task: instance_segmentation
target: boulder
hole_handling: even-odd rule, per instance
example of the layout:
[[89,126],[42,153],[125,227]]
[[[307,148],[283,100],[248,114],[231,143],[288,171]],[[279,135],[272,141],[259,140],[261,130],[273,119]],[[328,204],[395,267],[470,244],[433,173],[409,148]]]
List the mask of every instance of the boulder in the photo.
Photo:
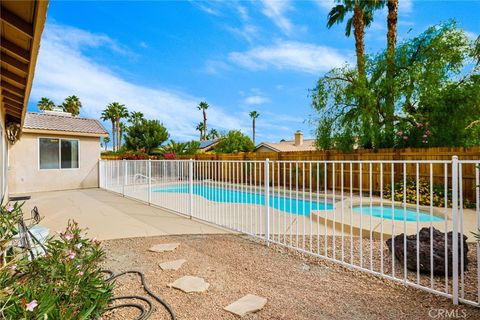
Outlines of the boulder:
[[[445,276],[445,258],[445,235],[446,234],[433,227],[433,275]],[[431,274],[430,253],[431,244],[430,241],[431,231],[429,227],[424,227],[418,232],[419,246],[419,268],[421,273]],[[406,259],[407,269],[413,271],[417,272],[417,235],[406,235]],[[392,248],[392,239],[388,239],[386,243],[391,253],[393,252],[395,257],[403,267],[404,261],[404,235],[403,233],[394,237],[394,248]],[[447,232],[447,268],[448,276],[452,276],[452,262],[453,258],[452,245],[452,232]],[[463,266],[466,271],[468,262],[467,254],[468,254],[467,236],[463,235]],[[459,270],[461,270],[461,251],[462,239],[460,234],[458,234],[458,257]]]

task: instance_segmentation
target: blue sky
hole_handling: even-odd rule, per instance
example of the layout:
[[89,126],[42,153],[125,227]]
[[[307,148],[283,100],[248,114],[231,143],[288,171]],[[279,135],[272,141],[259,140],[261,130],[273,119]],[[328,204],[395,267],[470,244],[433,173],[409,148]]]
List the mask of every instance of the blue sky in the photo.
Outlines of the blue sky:
[[[254,110],[260,113],[257,123],[257,142],[293,139],[293,132],[300,129],[309,137],[313,129],[306,121],[312,112],[308,92],[322,74],[332,68],[354,60],[354,40],[344,36],[344,25],[335,26],[330,30],[326,28],[326,16],[334,0],[301,1],[151,1],[141,2],[51,1],[40,50],[29,106],[29,111],[35,111],[38,98],[45,96],[60,104],[67,95],[77,94],[83,103],[82,116],[97,118],[108,103],[115,101],[125,104],[130,110],[141,111],[149,118],[161,120],[175,139],[181,141],[199,138],[195,128],[203,117],[196,106],[201,99],[209,102],[207,126],[222,131],[238,129],[251,134],[251,122],[248,112]],[[422,1],[400,0],[398,32],[399,41],[419,33],[431,25],[454,18],[472,39],[480,34],[480,1]],[[372,53],[386,47],[386,9],[378,12],[366,36],[366,51]]]

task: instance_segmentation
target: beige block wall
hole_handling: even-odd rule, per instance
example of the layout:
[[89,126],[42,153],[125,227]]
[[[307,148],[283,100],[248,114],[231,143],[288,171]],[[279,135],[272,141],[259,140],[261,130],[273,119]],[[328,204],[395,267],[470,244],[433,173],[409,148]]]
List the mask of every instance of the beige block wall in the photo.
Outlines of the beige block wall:
[[[50,134],[23,133],[20,140],[10,148],[9,185],[9,193],[14,194],[43,191],[49,191],[75,189],[98,187],[98,163],[100,156],[100,137],[89,137],[69,136]],[[72,139],[79,139],[79,169],[57,169],[39,170],[39,137],[46,137]]]
[[[3,160],[0,166],[0,173],[1,177],[0,182],[0,188],[3,188],[0,191],[0,205],[6,203],[8,200],[8,175],[5,175],[6,170],[5,170],[8,164],[8,142],[6,138],[5,125],[5,111],[3,107],[0,107],[0,128],[3,132],[3,138],[0,142],[0,157],[2,157],[3,148],[6,147],[7,153],[7,158],[1,160]],[[4,185],[6,187],[4,191],[3,189]]]

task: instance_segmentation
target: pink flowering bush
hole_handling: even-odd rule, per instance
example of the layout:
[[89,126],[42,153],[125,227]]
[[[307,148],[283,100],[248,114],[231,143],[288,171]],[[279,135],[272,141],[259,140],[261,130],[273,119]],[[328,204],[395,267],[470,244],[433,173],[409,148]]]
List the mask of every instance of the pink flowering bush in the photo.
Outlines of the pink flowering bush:
[[45,244],[48,253],[31,260],[25,251],[18,249],[9,249],[17,232],[16,227],[17,223],[21,217],[21,206],[16,206],[8,215],[8,207],[1,208],[0,217],[0,251],[9,253],[0,261],[0,319],[95,319],[105,308],[112,294],[112,284],[105,282],[98,265],[104,254],[97,239],[89,240],[75,222],[69,221],[67,228],[57,236],[48,239]]

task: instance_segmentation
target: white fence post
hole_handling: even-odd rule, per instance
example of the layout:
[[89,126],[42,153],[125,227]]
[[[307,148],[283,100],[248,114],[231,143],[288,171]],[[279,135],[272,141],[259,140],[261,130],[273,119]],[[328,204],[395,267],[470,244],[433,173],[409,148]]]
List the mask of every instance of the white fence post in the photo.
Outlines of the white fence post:
[[264,163],[264,169],[265,175],[264,179],[265,197],[265,237],[267,244],[268,246],[269,244],[270,228],[270,208],[269,199],[270,195],[269,180],[269,159],[267,158]]
[[456,306],[458,303],[459,279],[458,274],[459,276],[458,258],[459,254],[458,239],[458,182],[458,157],[453,155],[452,160],[452,252],[453,256],[452,263],[452,286],[453,284],[452,293],[453,302]]
[[151,180],[152,182],[151,173],[151,159],[148,159],[148,203],[151,204],[151,199],[152,193],[151,188],[152,190],[152,185]]
[[125,189],[127,185],[128,181],[128,176],[127,163],[125,159],[123,159],[123,172],[124,176],[122,190],[122,195],[125,196]]
[[189,207],[188,207],[190,219],[192,218],[193,210],[193,159],[189,159],[188,173],[189,185]]

